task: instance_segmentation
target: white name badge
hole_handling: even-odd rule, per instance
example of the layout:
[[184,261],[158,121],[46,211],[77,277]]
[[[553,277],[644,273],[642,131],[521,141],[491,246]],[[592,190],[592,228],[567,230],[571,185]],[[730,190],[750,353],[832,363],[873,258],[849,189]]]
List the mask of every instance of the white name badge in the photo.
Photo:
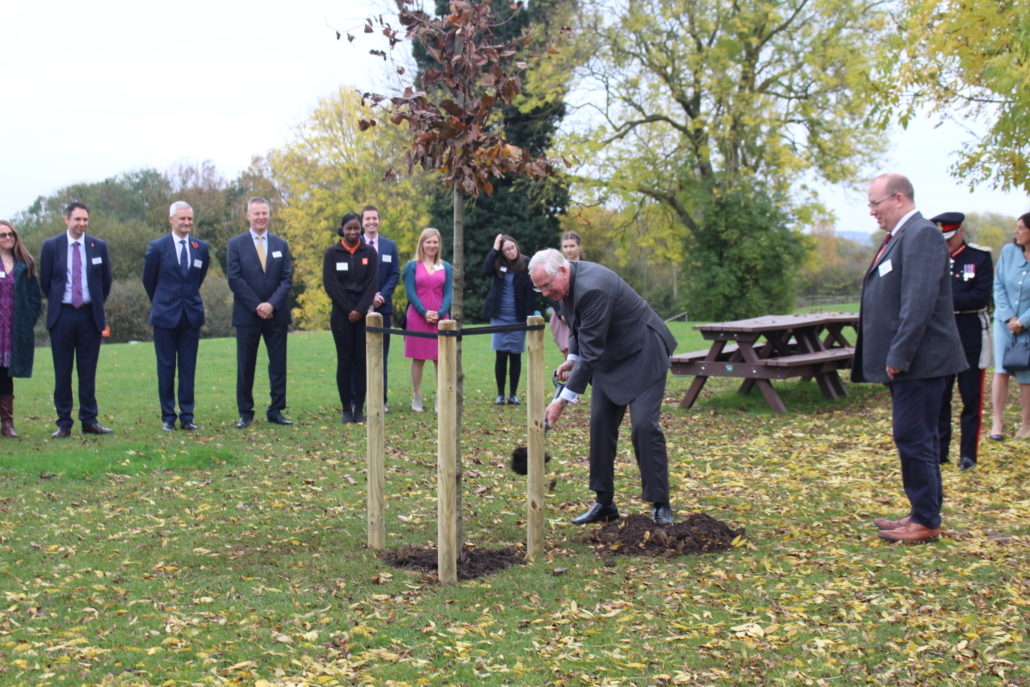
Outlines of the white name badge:
[[98,256],[99,257],[96,257],[92,258],[92,264],[94,265],[98,265],[102,263],[102,258]]
[[7,277],[6,272],[2,271],[0,271],[0,279],[3,279]]
[[272,257],[275,258],[281,258],[282,256],[282,252],[280,251],[273,251],[272,253]]
[[337,271],[349,271],[349,263],[343,262],[338,262],[337,261],[336,266]]
[[507,272],[507,267],[503,266],[501,266],[500,269],[501,272]]
[[199,269],[203,267],[203,261],[199,259],[195,259],[194,262],[194,267]]
[[892,263],[891,259],[887,259],[879,265],[878,272],[879,270],[879,276],[883,277],[888,274],[892,271]]
[[392,255],[387,254],[383,254],[385,255],[382,255],[382,261],[385,263],[392,263]]

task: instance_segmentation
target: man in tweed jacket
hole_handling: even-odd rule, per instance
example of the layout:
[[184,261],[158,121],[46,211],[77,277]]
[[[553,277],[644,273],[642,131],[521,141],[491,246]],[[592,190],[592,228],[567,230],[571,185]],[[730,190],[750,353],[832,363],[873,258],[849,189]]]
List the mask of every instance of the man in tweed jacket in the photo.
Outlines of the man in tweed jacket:
[[863,280],[860,320],[852,376],[854,382],[887,383],[892,395],[893,437],[900,456],[904,489],[912,507],[909,514],[899,520],[875,519],[882,538],[894,541],[926,541],[936,539],[940,533],[943,495],[939,465],[939,438],[937,422],[947,376],[963,371],[967,366],[954,317],[949,270],[949,254],[940,230],[917,211],[911,182],[900,174],[885,174],[874,179],[868,190],[870,212],[887,235]]

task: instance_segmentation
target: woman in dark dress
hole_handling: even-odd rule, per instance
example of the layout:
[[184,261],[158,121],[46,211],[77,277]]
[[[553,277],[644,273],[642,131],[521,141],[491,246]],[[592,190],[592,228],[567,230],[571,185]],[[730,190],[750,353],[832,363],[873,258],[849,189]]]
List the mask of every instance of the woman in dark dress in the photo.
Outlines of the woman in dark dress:
[[14,427],[13,410],[13,377],[31,378],[35,348],[34,327],[41,308],[41,294],[35,262],[21,241],[13,225],[8,220],[0,220],[0,331],[0,434],[6,437],[17,437]]
[[[535,311],[535,294],[527,268],[528,260],[522,255],[517,243],[510,235],[497,234],[493,248],[487,255],[483,269],[484,275],[494,275],[494,281],[484,303],[482,315],[489,318],[491,325],[525,324],[527,316]],[[495,375],[498,392],[494,405],[516,405],[520,403],[517,392],[521,371],[521,356],[525,349],[525,331],[493,334],[491,348],[496,352]],[[504,392],[506,371],[510,380],[510,392],[506,400]]]

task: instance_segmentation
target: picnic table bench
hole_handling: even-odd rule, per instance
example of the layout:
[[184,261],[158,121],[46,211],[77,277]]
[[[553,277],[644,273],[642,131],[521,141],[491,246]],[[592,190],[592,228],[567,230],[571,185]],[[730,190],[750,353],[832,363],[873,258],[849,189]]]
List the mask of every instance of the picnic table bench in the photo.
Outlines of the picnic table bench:
[[713,345],[707,350],[671,355],[672,375],[696,377],[679,405],[684,408],[692,407],[709,377],[735,377],[744,379],[738,392],[747,393],[757,385],[770,406],[777,412],[786,412],[786,407],[770,381],[798,377],[816,380],[824,396],[831,399],[849,395],[838,374],[838,370],[849,368],[854,354],[854,349],[843,334],[843,328],[857,326],[858,315],[851,313],[815,313],[804,315],[767,316],[753,319],[693,326]]

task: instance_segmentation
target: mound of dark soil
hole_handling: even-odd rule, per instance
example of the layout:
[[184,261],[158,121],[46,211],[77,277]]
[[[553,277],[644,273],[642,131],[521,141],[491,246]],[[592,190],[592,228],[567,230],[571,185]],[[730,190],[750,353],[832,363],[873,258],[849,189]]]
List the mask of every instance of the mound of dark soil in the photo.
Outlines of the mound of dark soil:
[[[467,580],[485,576],[514,565],[520,565],[525,562],[523,552],[510,548],[493,550],[470,547],[466,546],[458,562],[457,575],[459,580]],[[383,557],[389,566],[427,573],[436,573],[438,566],[438,551],[433,547],[423,547],[407,545],[395,550],[384,552]]]
[[692,513],[682,520],[671,525],[658,525],[647,516],[635,514],[609,523],[587,536],[587,541],[602,555],[635,555],[673,557],[681,555],[716,552],[731,549],[734,538],[744,535],[745,529],[734,530],[724,523],[704,513]]

